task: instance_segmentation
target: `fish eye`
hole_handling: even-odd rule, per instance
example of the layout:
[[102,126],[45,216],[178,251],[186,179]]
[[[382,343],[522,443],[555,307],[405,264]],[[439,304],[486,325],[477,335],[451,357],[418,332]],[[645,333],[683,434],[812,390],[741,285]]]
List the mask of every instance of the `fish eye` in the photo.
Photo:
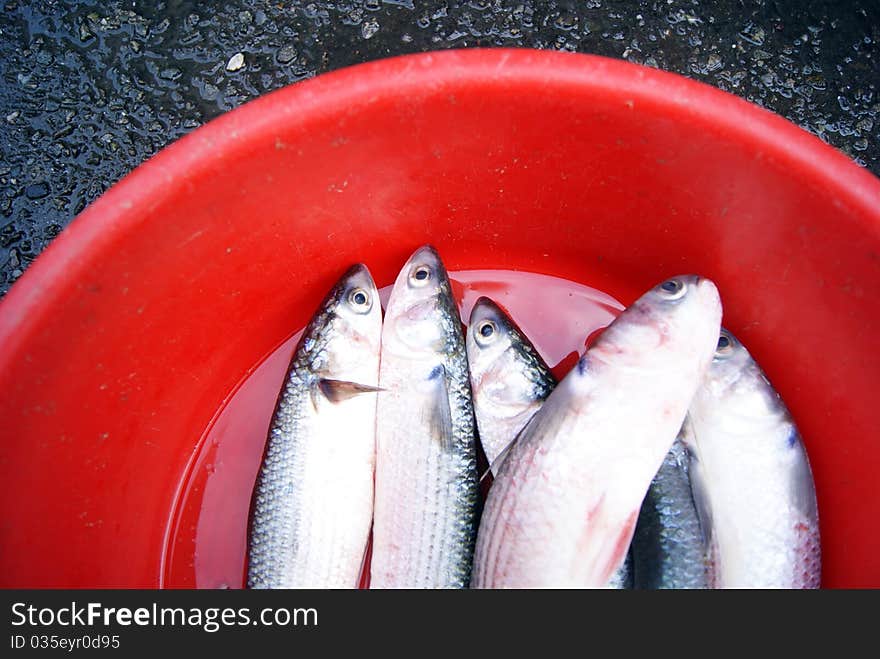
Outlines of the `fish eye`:
[[366,291],[360,288],[353,288],[348,295],[348,303],[359,313],[367,313],[372,307],[371,295]]
[[728,332],[722,330],[718,340],[717,347],[715,353],[715,357],[727,357],[733,352],[734,344],[732,337]]
[[492,320],[485,320],[476,327],[475,338],[478,344],[482,346],[488,345],[495,340],[497,333],[497,326]]
[[411,270],[409,278],[411,285],[420,287],[426,285],[431,278],[431,269],[426,265],[417,265]]
[[678,279],[670,279],[665,281],[658,286],[658,289],[665,298],[669,300],[676,300],[681,298],[686,293],[687,288],[684,282]]

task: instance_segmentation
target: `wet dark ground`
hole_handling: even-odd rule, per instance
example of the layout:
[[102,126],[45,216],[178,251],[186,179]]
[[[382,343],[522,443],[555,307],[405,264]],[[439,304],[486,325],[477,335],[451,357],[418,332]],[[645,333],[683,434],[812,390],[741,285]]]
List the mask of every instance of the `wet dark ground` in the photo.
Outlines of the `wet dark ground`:
[[338,2],[199,2],[187,1],[67,2],[5,1],[0,26],[0,295],[4,294],[27,266],[75,215],[116,181],[167,144],[227,110],[274,89],[340,67],[394,55],[454,47],[493,46],[533,47],[601,54],[680,73],[729,91],[785,116],[836,147],[876,174],[880,174],[880,0],[829,1],[715,0],[589,0],[553,2],[526,0],[419,1],[413,0],[345,0]]

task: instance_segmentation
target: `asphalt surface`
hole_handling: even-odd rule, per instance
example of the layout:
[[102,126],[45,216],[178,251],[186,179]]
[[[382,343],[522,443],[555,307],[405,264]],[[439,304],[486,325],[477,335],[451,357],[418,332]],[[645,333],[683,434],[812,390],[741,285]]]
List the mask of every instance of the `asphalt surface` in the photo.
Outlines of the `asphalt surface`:
[[568,50],[620,58],[692,77],[738,95],[787,117],[880,176],[880,4],[879,0],[829,1],[589,0],[554,2],[519,0],[473,0],[469,2],[398,0],[355,0],[339,2],[202,2],[184,1],[72,2],[11,0],[4,3],[0,26],[0,295],[4,295],[35,257],[83,208],[132,169],[166,145],[222,113],[274,89],[338,68],[383,57],[445,48],[505,46]]

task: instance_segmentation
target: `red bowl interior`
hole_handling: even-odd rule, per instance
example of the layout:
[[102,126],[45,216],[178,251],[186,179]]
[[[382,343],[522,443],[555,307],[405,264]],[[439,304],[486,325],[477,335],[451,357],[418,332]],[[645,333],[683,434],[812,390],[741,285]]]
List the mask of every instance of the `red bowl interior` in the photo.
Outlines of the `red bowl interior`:
[[436,244],[450,269],[497,268],[529,270],[585,282],[629,303],[644,289],[673,274],[696,271],[717,281],[725,304],[724,323],[751,347],[799,423],[812,462],[819,500],[825,586],[880,586],[880,492],[874,483],[880,468],[875,391],[880,364],[872,330],[880,319],[880,182],[840,154],[779,117],[729,95],[678,76],[599,57],[518,50],[467,50],[395,58],[342,70],[278,91],[213,121],[148,161],[94,203],[42,254],[0,304],[0,461],[2,528],[0,575],[3,586],[158,586],[179,491],[205,430],[245,374],[307,320],[325,291],[349,263],[366,261],[380,287],[390,283],[411,251],[424,241]]

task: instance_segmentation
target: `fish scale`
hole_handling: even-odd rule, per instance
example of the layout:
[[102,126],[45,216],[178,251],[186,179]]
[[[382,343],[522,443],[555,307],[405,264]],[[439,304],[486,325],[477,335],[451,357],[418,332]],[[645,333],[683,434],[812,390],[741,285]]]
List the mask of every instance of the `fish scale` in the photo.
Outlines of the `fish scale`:
[[705,545],[699,519],[693,498],[688,470],[688,460],[686,448],[679,436],[673,444],[651,485],[643,503],[632,544],[635,587],[641,589],[704,589],[710,587]]

